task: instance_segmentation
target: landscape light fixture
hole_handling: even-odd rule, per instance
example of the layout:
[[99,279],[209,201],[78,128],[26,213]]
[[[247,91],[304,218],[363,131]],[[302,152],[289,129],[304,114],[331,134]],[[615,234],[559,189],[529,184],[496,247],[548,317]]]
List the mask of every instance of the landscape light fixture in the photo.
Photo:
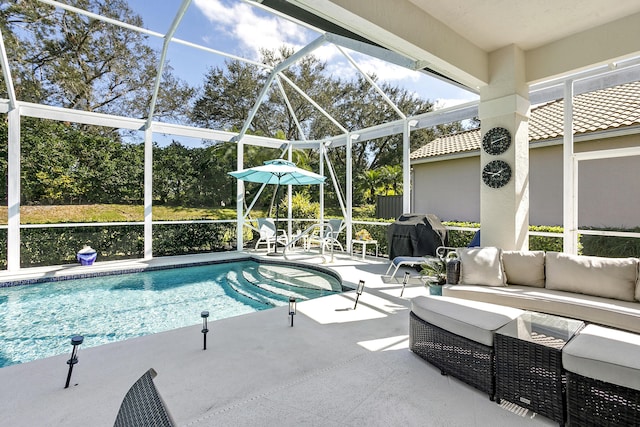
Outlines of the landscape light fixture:
[[402,289],[400,295],[401,298],[403,295],[403,293],[408,282],[410,275],[410,273],[406,271],[403,280],[403,284]]
[[203,341],[203,350],[206,350],[206,336],[209,330],[208,329],[208,322],[209,312],[207,311],[202,311],[201,314],[202,321],[202,325]]
[[80,335],[76,335],[71,338],[71,343],[73,347],[70,359],[67,362],[69,368],[67,377],[65,385],[65,389],[69,387],[69,385],[74,365],[78,363],[78,358],[77,356],[78,346],[83,343],[84,337]]
[[356,297],[354,308],[354,310],[356,309],[360,295],[361,295],[364,289],[365,284],[364,280],[360,280],[357,287],[356,292],[357,296]]
[[296,314],[296,307],[297,303],[296,302],[296,298],[290,296],[289,301],[289,310],[290,324],[292,328],[294,324],[294,317]]

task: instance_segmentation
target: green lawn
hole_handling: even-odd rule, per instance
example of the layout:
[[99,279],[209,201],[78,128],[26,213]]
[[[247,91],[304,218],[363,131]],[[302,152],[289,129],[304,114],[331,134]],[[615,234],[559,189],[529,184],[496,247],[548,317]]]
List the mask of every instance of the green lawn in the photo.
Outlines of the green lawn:
[[[90,222],[137,222],[145,220],[143,206],[137,205],[107,204],[97,204],[95,205],[63,205],[41,206],[21,206],[21,224],[30,224],[71,223]],[[236,219],[235,209],[225,208],[199,208],[164,206],[153,206],[153,220],[158,221],[209,219],[214,220],[221,219]],[[7,224],[7,207],[3,205],[0,209],[0,223]],[[262,215],[261,211],[253,211],[252,213],[257,216]]]
[[[139,205],[111,204],[94,204],[92,205],[69,205],[21,206],[21,224],[79,223],[88,222],[140,222],[144,220],[144,213],[143,206]],[[204,219],[209,220],[236,219],[235,209],[226,207],[204,208],[157,205],[153,207],[153,221],[199,220]],[[371,212],[371,207],[361,208],[354,207],[354,217],[367,217]],[[0,224],[7,224],[7,206],[0,206]],[[342,217],[340,209],[333,209],[327,208],[324,216],[337,217]],[[251,213],[252,218],[263,217],[267,213],[259,209],[255,209]]]

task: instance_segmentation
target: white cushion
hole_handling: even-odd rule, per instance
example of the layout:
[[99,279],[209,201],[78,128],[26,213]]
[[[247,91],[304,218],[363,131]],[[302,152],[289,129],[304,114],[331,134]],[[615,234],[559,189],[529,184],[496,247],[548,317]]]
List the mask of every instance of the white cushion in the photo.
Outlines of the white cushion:
[[511,285],[507,287],[494,287],[467,285],[445,285],[442,290],[444,296],[454,297],[509,306],[531,311],[537,311],[572,318],[640,333],[640,303],[636,301],[624,301],[570,292],[516,285]]
[[640,335],[594,325],[588,325],[572,340],[563,348],[562,355],[563,366],[566,370],[586,377],[629,388],[640,390]]
[[627,301],[635,301],[635,296],[638,270],[637,259],[631,258],[610,258],[590,256],[580,256],[549,251],[546,255],[546,288],[604,297]]
[[412,312],[424,321],[455,334],[487,346],[493,346],[494,331],[521,315],[523,311],[518,309],[487,303],[442,296],[419,296],[412,299]]
[[502,260],[507,282],[510,285],[519,285],[537,287],[541,288],[545,287],[545,251],[503,251],[502,256]]
[[484,247],[482,248],[470,248],[458,249],[457,252],[461,263],[460,284],[468,284],[490,286],[506,286],[506,277],[504,273],[501,259],[502,253],[501,249],[494,247]]

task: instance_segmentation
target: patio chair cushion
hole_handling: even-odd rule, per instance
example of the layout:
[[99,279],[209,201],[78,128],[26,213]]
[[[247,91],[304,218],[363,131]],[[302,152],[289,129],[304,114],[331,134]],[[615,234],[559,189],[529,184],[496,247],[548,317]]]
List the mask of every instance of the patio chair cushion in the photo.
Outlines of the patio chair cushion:
[[412,299],[412,312],[421,319],[444,330],[487,346],[493,346],[494,331],[522,314],[523,310],[487,303],[467,300],[450,297],[434,296],[420,296]]
[[569,371],[586,377],[629,388],[640,391],[640,335],[632,333],[590,324],[583,329],[580,334],[573,339],[563,348],[562,355],[563,367]]
[[458,249],[457,252],[461,263],[460,284],[468,284],[490,286],[506,286],[506,277],[503,270],[502,259],[502,249],[494,247],[486,247],[482,248],[468,248]]
[[503,251],[502,257],[504,269],[506,276],[507,283],[510,285],[519,285],[536,287],[541,288],[545,287],[545,251]]
[[581,256],[555,252],[547,252],[546,257],[546,289],[559,290],[604,297],[627,301],[635,301],[635,296],[638,271],[637,260],[633,258],[610,258],[590,256]]

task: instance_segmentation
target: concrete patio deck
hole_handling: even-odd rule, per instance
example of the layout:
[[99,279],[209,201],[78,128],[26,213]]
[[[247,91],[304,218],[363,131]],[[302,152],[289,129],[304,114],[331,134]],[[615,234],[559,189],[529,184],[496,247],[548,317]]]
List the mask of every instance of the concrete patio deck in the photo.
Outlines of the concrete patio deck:
[[[354,311],[355,292],[350,292],[299,303],[294,325],[290,328],[286,306],[209,323],[206,352],[202,350],[201,324],[93,348],[81,348],[69,389],[63,389],[67,371],[67,354],[0,369],[0,426],[113,426],[120,402],[130,386],[151,366],[159,373],[154,381],[179,426],[311,425],[318,426],[522,426],[556,425],[552,421],[504,402],[502,406],[490,401],[488,396],[452,378],[440,375],[438,370],[408,350],[408,319],[410,298],[428,293],[421,284],[414,282],[406,288],[403,298],[399,297],[401,284],[381,280],[389,261],[379,258],[362,259],[341,254],[327,266],[340,274],[346,284],[354,287],[361,278],[367,286]],[[186,263],[256,254],[231,253],[157,259],[149,262],[138,261],[98,263],[91,267],[95,270],[181,262]],[[20,277],[53,274],[45,268],[21,271]],[[87,272],[87,267],[56,268],[56,275],[76,271]],[[16,276],[3,273],[0,280],[16,280]]]

